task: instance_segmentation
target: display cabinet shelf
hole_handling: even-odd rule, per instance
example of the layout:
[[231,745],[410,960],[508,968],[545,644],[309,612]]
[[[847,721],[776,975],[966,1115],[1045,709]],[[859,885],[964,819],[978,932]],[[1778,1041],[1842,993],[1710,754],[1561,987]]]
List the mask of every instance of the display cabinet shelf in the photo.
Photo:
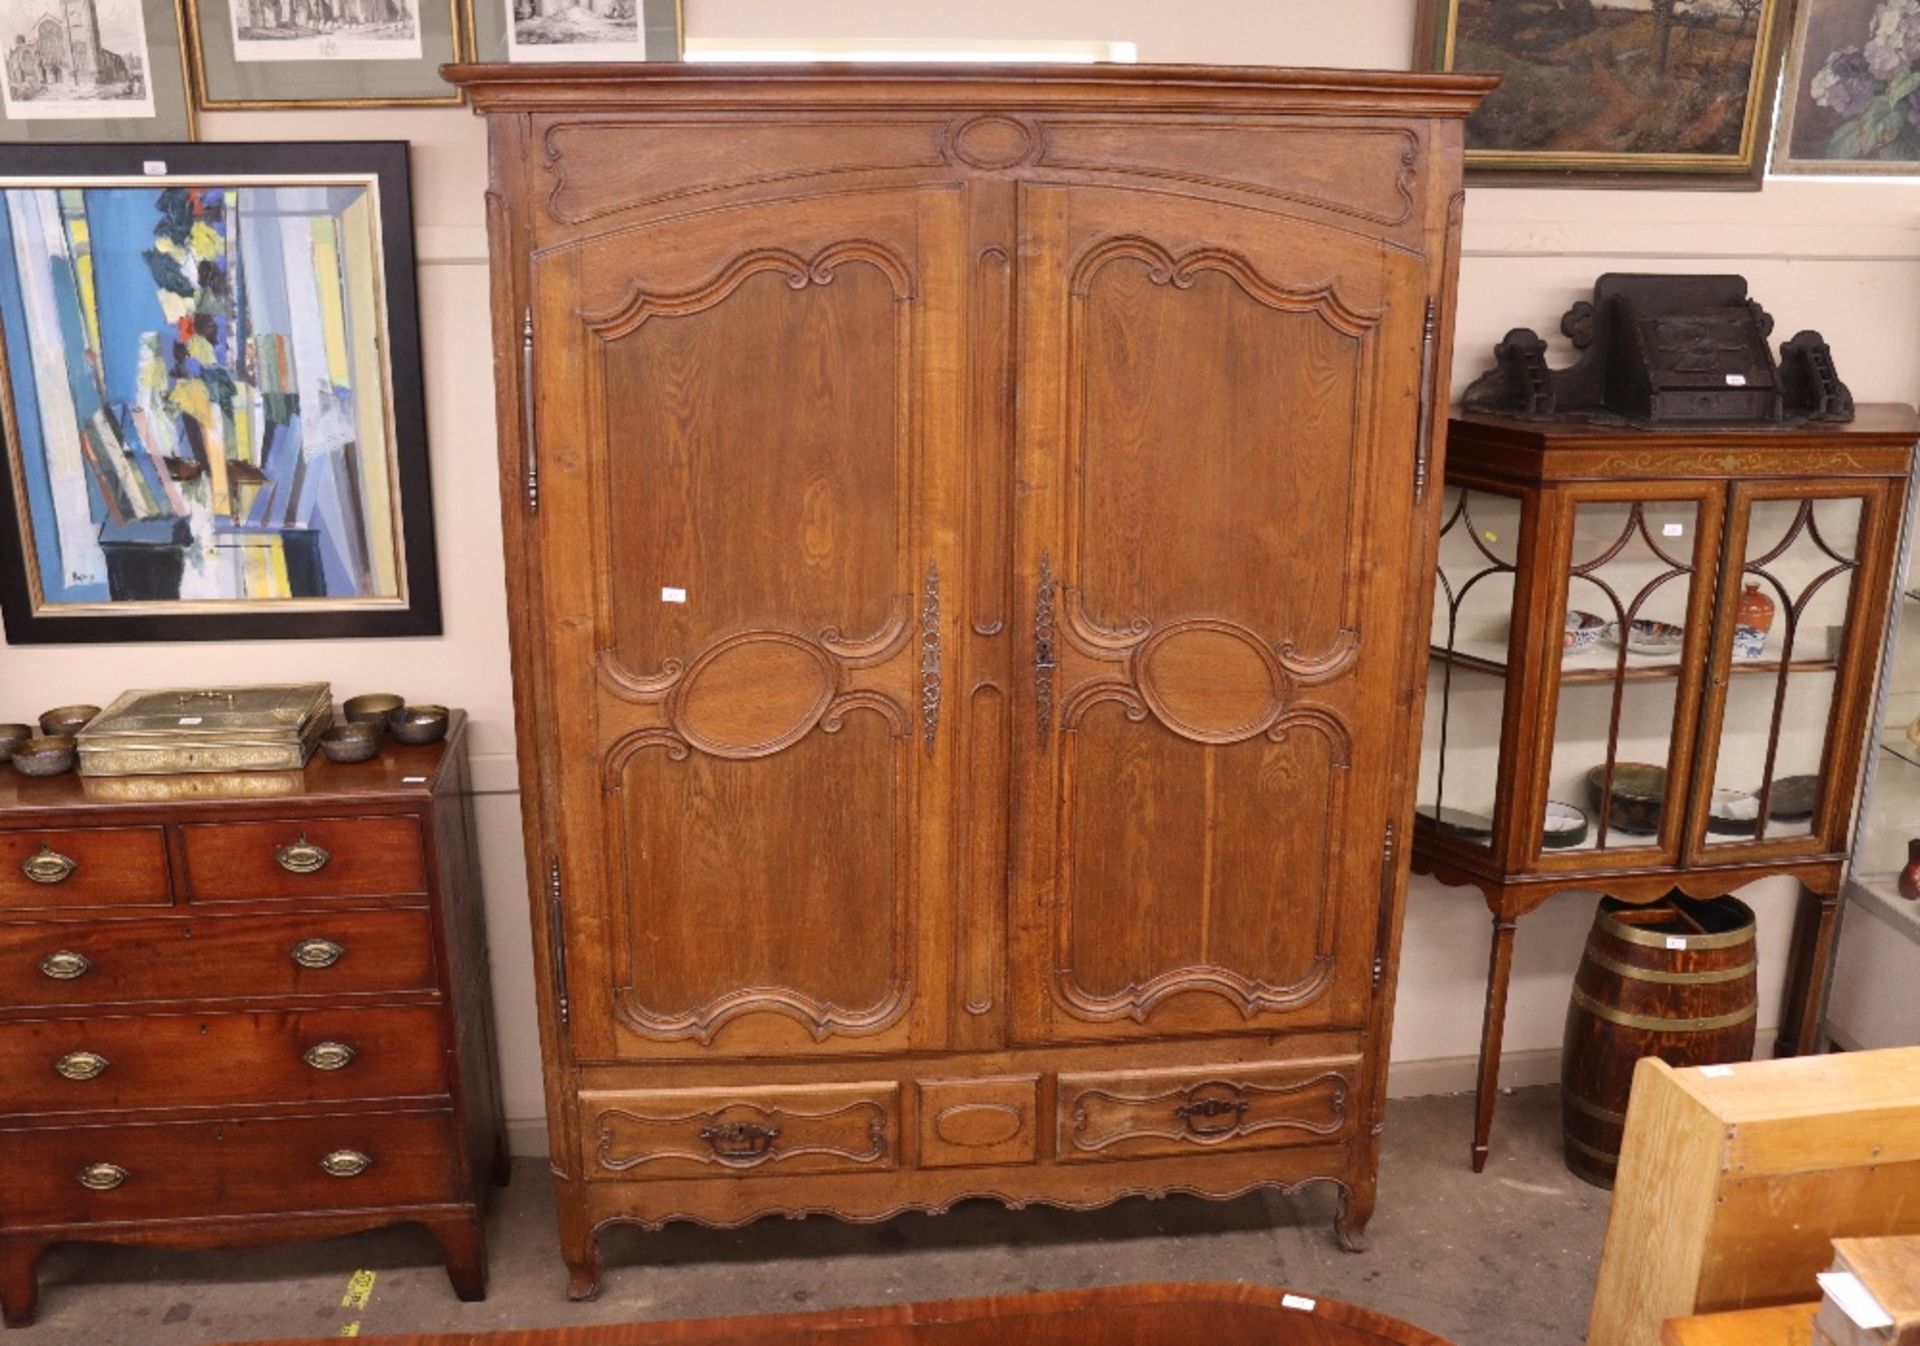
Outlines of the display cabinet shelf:
[[[1579,889],[1646,903],[1675,890],[1714,899],[1761,878],[1786,874],[1802,884],[1777,1056],[1814,1047],[1852,814],[1865,754],[1873,677],[1887,623],[1917,421],[1908,407],[1863,406],[1851,425],[1791,428],[1713,427],[1666,431],[1463,415],[1450,423],[1413,862],[1415,871],[1481,890],[1494,917],[1472,1163],[1487,1160],[1516,922],[1557,892]],[[1661,649],[1621,649],[1613,633],[1627,631]]]

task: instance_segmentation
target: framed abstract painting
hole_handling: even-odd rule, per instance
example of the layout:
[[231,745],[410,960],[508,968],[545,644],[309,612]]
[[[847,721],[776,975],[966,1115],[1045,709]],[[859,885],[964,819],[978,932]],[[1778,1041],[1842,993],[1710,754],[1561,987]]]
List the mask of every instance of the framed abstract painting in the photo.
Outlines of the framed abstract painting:
[[1791,0],[1419,0],[1416,63],[1434,70],[1500,73],[1505,79],[1466,123],[1466,161],[1470,178],[1518,185],[1657,186],[1758,189],[1763,174],[1772,125],[1773,98]]
[[1800,0],[1782,96],[1782,112],[1772,168],[1782,174],[1920,175],[1920,0]]
[[394,143],[14,147],[0,161],[0,404],[6,457],[0,476],[0,614],[10,643],[438,635],[440,616],[420,367],[406,145]]

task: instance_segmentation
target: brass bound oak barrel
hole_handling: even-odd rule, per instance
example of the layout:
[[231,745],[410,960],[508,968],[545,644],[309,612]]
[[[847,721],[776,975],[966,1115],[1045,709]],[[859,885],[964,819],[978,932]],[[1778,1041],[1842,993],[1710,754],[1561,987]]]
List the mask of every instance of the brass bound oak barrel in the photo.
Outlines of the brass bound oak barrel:
[[1605,897],[1601,900],[1576,977],[1567,1019],[1562,1066],[1563,1137],[1566,1161],[1573,1174],[1604,1188],[1613,1184],[1634,1066],[1642,1056],[1656,1056],[1677,1067],[1748,1061],[1754,1049],[1757,1001],[1754,916],[1748,906],[1733,898],[1698,901],[1676,891],[1657,903],[1637,907]]

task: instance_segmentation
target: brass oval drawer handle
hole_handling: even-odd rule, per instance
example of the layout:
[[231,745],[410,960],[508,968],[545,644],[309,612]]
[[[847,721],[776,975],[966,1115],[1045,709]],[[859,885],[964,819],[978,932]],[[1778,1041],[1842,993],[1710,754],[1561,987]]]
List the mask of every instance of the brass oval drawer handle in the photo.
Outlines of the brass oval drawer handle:
[[345,952],[343,947],[329,940],[318,938],[312,938],[297,943],[290,952],[290,956],[297,965],[310,969],[324,969],[337,963]]
[[63,950],[47,954],[38,965],[41,973],[51,979],[64,981],[73,980],[86,975],[92,968],[91,961],[79,953]]
[[303,1053],[304,1062],[318,1071],[334,1071],[342,1069],[351,1064],[358,1057],[355,1049],[344,1043],[328,1041],[316,1044]]
[[78,862],[72,858],[54,850],[48,844],[43,842],[39,851],[22,862],[20,868],[27,879],[35,883],[51,885],[64,881],[78,869]]
[[331,858],[331,853],[323,848],[308,842],[302,833],[296,842],[280,848],[275,857],[278,864],[288,872],[298,874],[312,874],[323,868]]
[[128,1171],[116,1165],[104,1162],[87,1165],[77,1176],[77,1180],[82,1186],[95,1191],[109,1191],[122,1185],[130,1176]]
[[724,1161],[754,1159],[766,1155],[780,1135],[780,1127],[741,1121],[706,1126],[698,1133],[700,1138],[708,1142],[716,1156]]
[[96,1078],[104,1072],[110,1064],[106,1058],[87,1051],[74,1051],[56,1061],[55,1069],[61,1076],[74,1081],[87,1081]]
[[342,1149],[326,1155],[320,1162],[320,1166],[328,1175],[338,1178],[352,1178],[364,1173],[372,1164],[371,1158],[365,1154],[354,1150]]

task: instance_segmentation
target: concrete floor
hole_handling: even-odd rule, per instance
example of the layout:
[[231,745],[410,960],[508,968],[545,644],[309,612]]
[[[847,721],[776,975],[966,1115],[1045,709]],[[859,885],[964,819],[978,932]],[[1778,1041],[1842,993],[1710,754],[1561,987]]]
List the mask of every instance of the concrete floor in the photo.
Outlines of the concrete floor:
[[[1560,1163],[1557,1088],[1526,1089],[1503,1099],[1493,1159],[1480,1176],[1466,1166],[1472,1099],[1466,1095],[1404,1100],[1390,1104],[1378,1210],[1368,1254],[1345,1255],[1332,1242],[1332,1197],[1316,1187],[1297,1199],[1259,1193],[1233,1202],[1127,1200],[1099,1212],[1010,1211],[975,1201],[936,1218],[910,1214],[882,1226],[844,1225],[825,1218],[766,1222],[731,1232],[678,1225],[656,1235],[622,1228],[605,1236],[607,1275],[598,1301],[575,1305],[566,1301],[545,1164],[521,1162],[491,1218],[492,1278],[488,1302],[467,1306],[453,1299],[430,1240],[418,1230],[397,1229],[290,1247],[201,1254],[73,1245],[54,1249],[42,1263],[40,1319],[33,1328],[6,1333],[3,1346],[179,1346],[290,1337],[476,1330],[769,1312],[1168,1280],[1250,1281],[1288,1287],[1384,1311],[1468,1346],[1571,1346],[1582,1341],[1606,1217],[1607,1195],[1572,1178]],[[377,1273],[364,1309],[343,1304],[350,1277],[363,1268]]]

